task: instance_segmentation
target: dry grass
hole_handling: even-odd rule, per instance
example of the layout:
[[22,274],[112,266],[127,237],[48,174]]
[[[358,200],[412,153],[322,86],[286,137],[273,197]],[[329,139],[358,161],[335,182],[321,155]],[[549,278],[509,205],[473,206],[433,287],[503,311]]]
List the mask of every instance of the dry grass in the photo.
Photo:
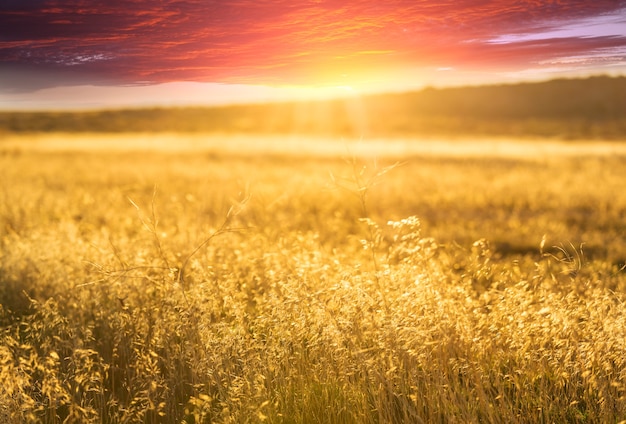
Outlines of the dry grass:
[[[210,152],[105,152],[16,150],[13,146],[0,155],[0,422],[261,422],[284,423],[497,422],[619,422],[626,419],[626,335],[624,245],[626,198],[621,194],[626,177],[625,156],[459,158],[412,156],[374,160]],[[398,158],[402,163],[380,176]]]

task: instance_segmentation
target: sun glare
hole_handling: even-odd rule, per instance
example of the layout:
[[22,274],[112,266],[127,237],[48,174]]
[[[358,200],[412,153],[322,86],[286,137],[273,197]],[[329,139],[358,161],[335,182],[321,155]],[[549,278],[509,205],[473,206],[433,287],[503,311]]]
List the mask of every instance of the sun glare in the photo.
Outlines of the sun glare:
[[351,86],[347,85],[344,85],[340,86],[335,87],[340,91],[348,93],[352,93],[354,92],[354,88]]
[[339,98],[358,95],[361,92],[352,85],[302,85],[298,86],[279,87],[287,93],[288,93],[288,97],[298,100],[326,100],[335,98]]

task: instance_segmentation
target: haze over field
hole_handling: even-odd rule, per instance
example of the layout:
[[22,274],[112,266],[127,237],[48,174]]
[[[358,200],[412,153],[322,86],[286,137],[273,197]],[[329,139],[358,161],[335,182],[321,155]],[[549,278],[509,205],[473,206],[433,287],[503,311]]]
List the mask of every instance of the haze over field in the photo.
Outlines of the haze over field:
[[601,139],[626,140],[626,77],[594,77],[587,79],[557,80],[539,83],[461,88],[429,89],[408,93],[384,94],[328,100],[277,102],[265,104],[203,107],[155,108],[98,111],[0,112],[0,132],[17,133],[52,132],[81,133],[154,133],[161,132],[264,135],[320,136],[332,139],[414,138],[447,138],[499,137],[518,138]]
[[0,423],[355,424],[454,423],[626,423],[626,1],[532,0],[508,1],[340,0],[1,0],[0,13]]

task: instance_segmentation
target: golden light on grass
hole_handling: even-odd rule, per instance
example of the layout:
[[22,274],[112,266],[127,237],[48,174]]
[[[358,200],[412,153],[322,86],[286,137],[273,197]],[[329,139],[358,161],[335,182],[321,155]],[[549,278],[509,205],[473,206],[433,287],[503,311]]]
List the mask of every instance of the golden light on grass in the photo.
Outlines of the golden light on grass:
[[[7,0],[0,8],[0,48],[0,108],[23,112],[0,112],[0,423],[331,424],[460,423],[626,423],[626,93],[623,2],[480,2],[196,1],[68,2]],[[594,73],[606,76],[521,83],[556,76],[586,77]]]
[[[618,422],[626,417],[626,337],[624,247],[621,238],[626,200],[618,195],[626,177],[623,150],[587,152],[574,154],[569,144],[548,143],[540,156],[516,155],[515,149],[457,157],[453,149],[436,151],[395,141],[350,144],[346,154],[334,142],[316,143],[311,140],[286,148],[294,140],[223,137],[167,135],[50,136],[3,139],[0,157],[0,282],[0,417],[3,422],[306,422],[353,423],[459,421],[518,422]],[[401,158],[377,155],[396,145]]]

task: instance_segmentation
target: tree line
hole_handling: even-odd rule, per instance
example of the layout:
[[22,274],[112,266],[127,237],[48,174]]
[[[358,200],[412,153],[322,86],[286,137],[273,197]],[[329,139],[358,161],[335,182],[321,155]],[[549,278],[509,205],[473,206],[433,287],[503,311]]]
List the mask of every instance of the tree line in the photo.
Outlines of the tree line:
[[541,136],[545,137],[626,139],[626,77],[597,76],[584,79],[559,79],[546,82],[447,88],[428,88],[413,92],[350,97],[330,100],[298,101],[214,107],[190,107],[76,111],[0,112],[0,132],[10,133],[33,132],[170,132],[276,133],[357,136],[464,135]]

